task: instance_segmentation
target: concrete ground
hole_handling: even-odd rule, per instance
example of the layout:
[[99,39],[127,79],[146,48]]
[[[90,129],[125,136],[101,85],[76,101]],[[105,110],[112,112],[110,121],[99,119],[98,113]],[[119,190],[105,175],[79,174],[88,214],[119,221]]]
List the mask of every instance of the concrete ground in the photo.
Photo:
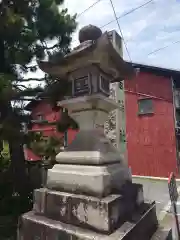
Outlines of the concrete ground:
[[[167,180],[163,180],[146,178],[137,177],[133,177],[133,182],[143,184],[144,194],[145,199],[151,200],[155,200],[156,202],[156,206],[157,216],[159,220],[160,221],[172,226],[173,227],[173,231],[174,239],[178,239],[175,236],[175,228],[174,221],[173,212],[171,208],[171,204],[169,196],[168,187],[168,182]],[[180,197],[177,203],[177,208],[179,219],[179,224],[180,222]],[[179,194],[180,194],[180,181],[177,181],[177,186]]]
[[168,184],[167,180],[148,179],[143,178],[133,177],[133,182],[143,184],[144,195],[145,199],[151,200],[155,200],[157,205],[157,214],[159,215],[160,213],[168,203],[170,199],[169,200]]

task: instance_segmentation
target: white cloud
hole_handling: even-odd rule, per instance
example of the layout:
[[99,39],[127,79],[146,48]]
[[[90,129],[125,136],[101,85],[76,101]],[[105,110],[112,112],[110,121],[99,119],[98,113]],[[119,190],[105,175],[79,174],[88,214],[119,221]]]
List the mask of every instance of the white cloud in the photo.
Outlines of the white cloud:
[[[162,50],[151,55],[147,55],[153,51],[164,46],[170,45],[170,43],[180,40],[180,1],[176,0],[154,0],[143,7],[119,19],[119,22],[130,53],[131,57],[134,62],[143,62],[147,64],[153,64],[169,68],[180,68],[178,61],[180,64],[180,55],[177,49],[180,49],[180,44],[176,44]],[[101,0],[101,1],[88,10],[77,19],[79,23],[76,33],[73,34],[73,41],[72,46],[78,45],[78,32],[81,27],[88,24],[94,24],[100,27],[105,25],[109,22],[115,20],[112,8],[109,0]],[[147,0],[113,0],[114,6],[118,17],[124,15],[129,11],[149,1]],[[95,0],[87,1],[82,1],[79,4],[79,0],[65,0],[65,5],[71,14],[80,13],[96,2]],[[115,21],[102,28],[103,31],[115,29],[118,33],[119,31],[116,21]],[[124,56],[128,61],[128,56],[124,47]],[[168,57],[170,53],[171,58]]]
[[[155,0],[138,9],[130,14],[126,13],[137,7],[150,1],[151,0],[112,0],[116,11],[123,34],[123,36],[127,44],[130,55],[133,62],[139,62],[147,64],[160,66],[168,68],[173,68],[180,69],[180,43],[178,44],[171,45],[171,43],[180,40],[180,0]],[[117,23],[115,19],[111,5],[109,0],[101,0],[96,4],[97,0],[79,1],[81,0],[65,0],[63,7],[67,7],[70,14],[80,14],[77,19],[78,25],[76,32],[73,35],[72,47],[78,45],[78,32],[80,28],[86,25],[91,24],[101,27],[103,31],[116,30],[120,35]],[[150,52],[168,45],[170,46],[149,56]],[[44,73],[40,72],[30,76],[31,77],[40,77]],[[124,48],[124,59],[129,60],[125,47]],[[88,7],[90,10],[85,11]],[[90,8],[89,7],[94,4],[94,6]]]

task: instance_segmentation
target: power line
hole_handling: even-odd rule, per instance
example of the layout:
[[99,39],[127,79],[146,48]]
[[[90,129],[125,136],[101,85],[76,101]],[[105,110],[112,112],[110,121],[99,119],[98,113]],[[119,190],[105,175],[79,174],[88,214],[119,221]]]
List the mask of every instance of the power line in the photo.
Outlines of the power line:
[[[123,14],[117,17],[118,20],[130,14],[143,7],[149,4],[155,0],[150,0],[138,6]],[[83,11],[81,13],[77,14],[77,17],[79,17],[89,10],[90,9],[96,5],[103,0],[97,0],[96,2],[91,5]],[[103,25],[100,27],[101,29],[116,21],[116,19],[114,20],[112,20],[107,23],[104,25]]]
[[172,42],[169,44],[163,47],[156,49],[153,51],[149,53],[148,54],[147,56],[151,55],[155,53],[165,49],[175,44],[180,43],[180,40],[177,41],[173,42]]
[[[121,17],[122,18],[130,14],[143,7],[154,1],[155,0],[151,0],[149,1],[144,3],[135,8],[134,8],[127,12],[117,17],[118,21]],[[78,14],[77,13],[77,17],[79,17],[85,13],[87,11],[93,7],[101,1],[103,0],[99,0],[97,1],[93,4],[91,5],[82,12]],[[116,21],[116,19],[114,20],[112,20],[107,23],[106,24],[101,26],[100,29],[101,29]],[[72,41],[72,43],[76,42],[77,41]]]
[[115,17],[119,30],[121,34],[122,39],[124,43],[126,50],[128,54],[128,56],[131,62],[132,62],[132,59],[131,59],[129,51],[125,40],[123,36],[123,34],[118,20],[114,6],[112,0],[110,0],[110,1],[113,11]]
[[[143,4],[142,4],[139,6],[135,8],[134,8],[127,12],[117,17],[117,21],[118,20],[121,18],[122,18],[130,14],[143,7],[154,1],[155,0],[151,0],[147,2]],[[104,25],[99,28],[103,28],[116,21],[116,20],[112,20],[110,21]]]
[[[112,2],[112,0],[110,0],[113,10],[115,16],[115,20],[112,20],[105,24],[100,27],[101,29],[116,21],[117,21],[118,26],[118,29],[120,26],[120,25],[118,21],[120,19],[128,15],[145,6],[149,4],[155,0],[150,0],[142,4],[137,7],[136,7],[125,13],[117,17],[114,6]],[[164,47],[161,47],[147,54],[147,56],[154,54],[171,46],[175,44],[176,44],[180,43],[180,40],[178,41],[173,42],[168,45]],[[97,0],[96,2],[91,5],[83,11],[81,13],[77,14],[77,17],[79,17],[89,10],[90,9],[96,5],[103,0]],[[128,54],[130,59],[131,59],[129,52],[127,48],[127,44],[126,44],[124,39],[123,36],[122,37],[122,41],[123,39],[126,49],[126,50]],[[120,32],[122,36],[122,31],[121,28],[119,29],[120,31]]]
[[89,8],[84,9],[84,11],[80,12],[82,13],[77,14],[77,17],[79,17],[89,10],[90,9],[96,5],[101,1],[103,0],[97,0],[97,1],[88,7]]

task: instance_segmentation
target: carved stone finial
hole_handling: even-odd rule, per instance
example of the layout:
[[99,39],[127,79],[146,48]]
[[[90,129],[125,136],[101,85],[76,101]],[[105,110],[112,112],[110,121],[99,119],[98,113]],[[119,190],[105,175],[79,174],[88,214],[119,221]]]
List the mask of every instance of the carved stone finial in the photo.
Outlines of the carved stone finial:
[[97,40],[100,36],[101,38],[102,33],[101,29],[93,25],[88,25],[84,27],[79,31],[79,39],[80,43],[90,40]]

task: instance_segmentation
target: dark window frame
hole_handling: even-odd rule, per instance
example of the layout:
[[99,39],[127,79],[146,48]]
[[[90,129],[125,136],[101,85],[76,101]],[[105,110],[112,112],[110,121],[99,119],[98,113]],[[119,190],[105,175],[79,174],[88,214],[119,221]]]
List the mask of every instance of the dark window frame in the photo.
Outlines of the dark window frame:
[[[140,98],[142,99],[138,99],[138,115],[141,116],[146,115],[150,115],[154,114],[154,106],[153,99],[151,98]],[[148,104],[149,106],[146,105],[145,107],[145,103],[146,103],[149,102]]]

